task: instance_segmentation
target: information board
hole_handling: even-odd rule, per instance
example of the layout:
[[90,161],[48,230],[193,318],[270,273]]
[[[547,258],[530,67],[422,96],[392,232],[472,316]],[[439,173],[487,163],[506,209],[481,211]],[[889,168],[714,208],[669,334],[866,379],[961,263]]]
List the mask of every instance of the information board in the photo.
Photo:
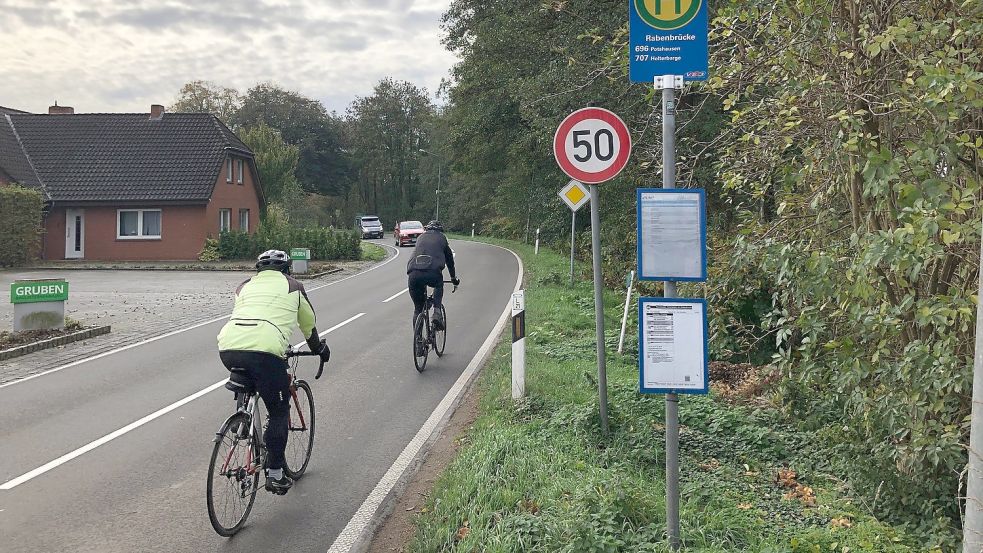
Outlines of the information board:
[[678,393],[705,394],[708,390],[708,367],[706,301],[702,299],[662,298],[644,297],[639,299],[639,367],[640,389],[641,393]]
[[705,192],[701,189],[653,189],[637,189],[637,272],[639,280],[692,281],[705,281],[707,268],[706,247]]

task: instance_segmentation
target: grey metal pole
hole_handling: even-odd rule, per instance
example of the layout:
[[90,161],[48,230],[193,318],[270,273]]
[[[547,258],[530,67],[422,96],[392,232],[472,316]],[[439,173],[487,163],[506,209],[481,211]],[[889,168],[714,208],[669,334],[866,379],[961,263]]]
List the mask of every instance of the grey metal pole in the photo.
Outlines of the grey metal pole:
[[441,174],[441,167],[439,163],[439,158],[438,161],[438,180],[436,192],[436,208],[435,219],[439,221],[439,206]]
[[[983,549],[983,302],[979,302],[977,308],[974,365],[974,372],[969,453],[967,472],[967,490],[965,502],[963,541],[963,553],[980,553]],[[979,276],[979,297],[983,297],[983,269]],[[983,259],[983,242],[981,242],[981,259]]]
[[[667,530],[670,548],[677,551],[680,547],[679,486],[679,436],[678,395],[670,392],[666,397],[666,480]],[[674,188],[676,179],[675,154],[675,76],[662,76],[663,109],[663,188]],[[664,286],[664,297],[669,298],[677,297],[677,291],[675,282],[665,281]]]
[[572,215],[571,232],[571,239],[570,262],[570,283],[573,284],[574,280],[574,264],[575,242],[576,216],[576,210],[571,210]]
[[597,185],[589,185],[590,193],[591,224],[595,306],[598,374],[599,411],[602,433],[607,436],[609,430],[607,412],[607,394],[605,348],[604,337],[604,321],[602,287],[601,254],[599,208],[599,194]]

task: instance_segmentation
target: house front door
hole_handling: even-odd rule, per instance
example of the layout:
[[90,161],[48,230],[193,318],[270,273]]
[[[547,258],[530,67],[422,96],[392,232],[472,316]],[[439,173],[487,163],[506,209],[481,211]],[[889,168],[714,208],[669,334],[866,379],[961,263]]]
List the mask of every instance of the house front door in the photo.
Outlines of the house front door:
[[84,258],[84,209],[66,209],[66,231],[65,254],[65,259],[79,259]]

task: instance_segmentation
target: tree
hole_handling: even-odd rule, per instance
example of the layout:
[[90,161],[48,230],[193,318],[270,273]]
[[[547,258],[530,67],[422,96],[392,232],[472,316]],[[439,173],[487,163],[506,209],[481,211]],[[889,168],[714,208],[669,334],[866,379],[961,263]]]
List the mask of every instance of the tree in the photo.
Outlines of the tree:
[[267,203],[278,203],[297,197],[300,188],[295,175],[299,159],[299,148],[285,142],[277,130],[264,123],[255,126],[244,129],[241,133],[240,139],[253,151],[261,184]]
[[426,218],[426,213],[432,213],[438,164],[442,163],[441,153],[435,149],[431,143],[435,109],[425,90],[403,81],[396,81],[386,78],[376,85],[371,96],[356,99],[349,108],[347,116],[347,139],[354,165],[357,169],[355,186],[359,189],[358,197],[362,199],[364,208],[386,220]]
[[253,126],[264,123],[278,130],[285,141],[298,147],[300,156],[297,171],[297,178],[305,190],[328,195],[345,195],[348,183],[346,158],[341,146],[342,123],[335,117],[327,113],[323,105],[319,101],[308,98],[298,93],[286,90],[272,83],[263,83],[250,88],[245,95],[239,114],[240,125]]
[[242,103],[242,98],[235,89],[224,87],[208,81],[196,80],[186,84],[181,88],[177,100],[168,109],[173,112],[183,112],[210,113],[215,115],[231,128],[235,129],[238,125],[238,112]]

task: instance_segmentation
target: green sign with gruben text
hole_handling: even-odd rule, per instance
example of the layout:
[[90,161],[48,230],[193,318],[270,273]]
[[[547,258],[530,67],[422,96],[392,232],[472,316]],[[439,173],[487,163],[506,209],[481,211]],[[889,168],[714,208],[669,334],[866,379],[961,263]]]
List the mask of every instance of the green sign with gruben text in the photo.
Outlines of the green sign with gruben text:
[[11,284],[10,292],[11,303],[15,304],[22,303],[34,303],[45,302],[64,301],[68,299],[68,282],[57,279],[49,279],[47,280],[16,281]]
[[290,254],[291,260],[310,260],[310,250],[306,248],[292,248]]

